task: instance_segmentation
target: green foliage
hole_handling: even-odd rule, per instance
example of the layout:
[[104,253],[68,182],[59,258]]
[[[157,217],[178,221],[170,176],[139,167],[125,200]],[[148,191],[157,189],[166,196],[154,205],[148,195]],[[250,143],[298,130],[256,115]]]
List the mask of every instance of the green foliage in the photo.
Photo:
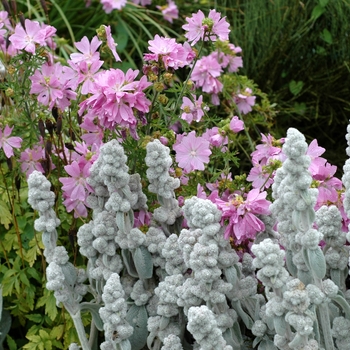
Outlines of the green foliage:
[[292,125],[302,131],[309,140],[316,138],[326,150],[325,157],[341,167],[345,160],[345,139],[338,136],[339,130],[344,130],[348,122],[350,73],[349,68],[350,47],[348,43],[350,2],[341,0],[309,0],[299,1],[277,0],[273,1],[247,0],[228,0],[225,7],[218,6],[220,10],[225,11],[232,28],[231,37],[233,43],[242,47],[244,56],[243,72],[257,83],[262,90],[268,93],[270,100],[278,106],[279,114],[275,120],[274,133],[277,138],[284,135],[288,127]]

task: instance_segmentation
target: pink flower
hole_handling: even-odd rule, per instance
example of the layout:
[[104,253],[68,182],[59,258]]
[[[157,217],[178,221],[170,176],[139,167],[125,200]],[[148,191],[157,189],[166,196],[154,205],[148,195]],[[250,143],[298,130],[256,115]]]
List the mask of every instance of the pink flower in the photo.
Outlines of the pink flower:
[[88,215],[87,208],[85,202],[78,200],[73,200],[65,193],[63,193],[63,197],[64,199],[63,203],[66,208],[67,212],[75,211],[74,212],[74,217],[76,218],[83,217],[87,217]]
[[322,147],[318,146],[318,142],[315,138],[309,145],[306,153],[311,159],[311,163],[309,167],[309,170],[313,176],[314,175],[317,174],[319,170],[319,167],[324,167],[327,161],[325,158],[320,157],[325,151],[326,150]]
[[185,120],[190,124],[194,119],[197,123],[198,122],[200,121],[204,114],[204,110],[207,111],[209,110],[209,107],[206,107],[202,108],[203,103],[202,101],[203,99],[203,95],[199,96],[198,100],[196,99],[196,95],[192,95],[193,101],[191,100],[187,97],[183,97],[183,104],[180,106],[183,111],[181,118]]
[[270,175],[270,173],[263,168],[266,167],[261,165],[261,164],[255,164],[251,170],[247,178],[247,181],[253,182],[252,183],[253,188],[261,189],[265,188],[269,188],[272,185],[274,177],[274,173]]
[[237,133],[243,130],[244,130],[244,122],[241,120],[236,116],[234,116],[231,120],[229,125],[230,129],[231,130],[235,133]]
[[97,116],[101,126],[112,130],[117,126],[128,128],[130,129],[136,126],[137,121],[134,111],[142,113],[148,113],[151,102],[147,99],[143,90],[152,85],[147,80],[145,75],[138,82],[135,79],[140,71],[130,69],[125,73],[119,69],[111,69],[98,73],[95,77],[94,87],[92,90],[92,96],[80,103],[79,113],[81,116],[86,109],[88,113],[85,117],[93,119]]
[[208,40],[209,37],[211,41],[216,41],[218,37],[222,41],[228,40],[228,36],[230,31],[228,22],[226,21],[226,17],[220,19],[221,14],[216,12],[216,10],[210,10],[208,18],[206,18],[200,9],[196,14],[192,14],[192,17],[186,17],[187,24],[183,25],[182,28],[188,32],[185,35],[189,42],[192,42],[192,46],[196,44],[200,40]]
[[263,134],[261,134],[262,138],[262,144],[256,146],[256,150],[253,152],[251,154],[253,164],[258,164],[259,162],[263,165],[267,164],[270,158],[278,158],[282,161],[285,157],[282,153],[282,149],[281,145],[284,143],[284,139],[277,140],[269,134],[266,136]]
[[22,139],[19,137],[15,136],[9,137],[10,136],[13,129],[13,126],[11,129],[7,124],[3,130],[0,129],[0,148],[2,148],[4,152],[6,157],[9,158],[14,155],[13,148],[20,148],[21,146]]
[[21,154],[19,161],[21,163],[21,168],[22,172],[26,174],[26,175],[27,180],[29,176],[34,170],[44,173],[44,170],[40,162],[40,160],[45,158],[45,153],[43,148],[37,145],[32,149],[28,148],[24,151]]
[[165,20],[170,21],[168,22],[173,23],[173,19],[177,19],[179,14],[179,13],[178,9],[174,1],[170,0],[167,0],[168,4],[163,6],[156,6],[157,9],[161,10]]
[[330,202],[335,204],[338,200],[338,192],[342,189],[343,185],[341,180],[333,176],[337,169],[337,167],[327,163],[318,167],[317,174],[314,174],[313,177],[315,184],[319,190],[315,210],[319,209],[322,205],[326,205]]
[[240,113],[245,114],[250,113],[248,112],[252,111],[252,106],[254,106],[256,97],[252,95],[252,91],[250,88],[246,88],[244,92],[239,92],[234,98],[235,102]]
[[106,30],[106,35],[107,45],[111,51],[114,57],[117,62],[121,60],[119,56],[116,51],[116,47],[117,45],[114,40],[111,33],[111,27],[109,26],[105,26],[104,24],[105,32]]
[[85,181],[89,175],[89,171],[92,163],[88,161],[87,162],[82,156],[79,162],[74,161],[69,165],[65,166],[64,168],[70,177],[62,177],[58,180],[63,184],[62,188],[63,192],[64,204],[68,212],[74,210],[74,217],[87,217],[86,201],[87,195],[94,191],[89,184]]
[[217,147],[221,147],[222,152],[226,152],[227,148],[221,146],[228,144],[228,137],[227,137],[225,132],[220,130],[219,129],[218,127],[214,127],[210,129],[205,130],[207,131],[201,136],[204,138],[209,141],[212,146]]
[[213,55],[208,55],[210,56],[205,56],[198,60],[192,72],[191,76],[191,80],[195,82],[196,87],[201,87],[204,92],[215,95],[222,91],[224,85],[217,79],[220,75],[222,71],[222,68]]
[[229,221],[224,234],[227,240],[230,236],[236,237],[238,243],[242,242],[244,239],[255,238],[256,233],[265,230],[265,224],[254,214],[261,215],[265,215],[269,214],[269,208],[270,202],[266,198],[267,192],[260,192],[259,189],[253,189],[244,197],[238,193],[235,193],[230,196],[228,202],[224,201],[220,199],[216,199],[215,202],[219,208],[223,213],[222,220],[228,219]]
[[178,163],[179,167],[183,168],[186,172],[190,172],[194,170],[204,170],[204,163],[209,163],[209,157],[211,154],[209,147],[209,142],[202,137],[196,137],[195,131],[191,131],[187,136],[183,136],[180,143],[174,145],[173,148],[176,152],[176,160]]
[[126,5],[127,1],[128,0],[102,0],[100,1],[103,6],[103,10],[108,14],[110,13],[115,9],[120,10]]
[[36,21],[32,21],[28,19],[25,19],[25,30],[20,23],[16,24],[15,33],[9,37],[9,39],[15,48],[19,50],[23,49],[28,52],[34,54],[36,49],[35,45],[38,44],[42,46],[46,45],[45,41],[46,37],[46,30],[41,28],[40,24]]
[[231,50],[231,51],[230,55],[226,54],[224,58],[224,62],[223,68],[227,68],[228,66],[228,72],[237,72],[239,68],[243,67],[243,62],[242,57],[238,56],[237,55],[237,54],[242,52],[242,49],[230,43],[228,45]]
[[134,4],[144,6],[149,5],[151,4],[151,0],[132,0],[132,1]]
[[188,64],[187,57],[188,57],[188,53],[181,44],[176,43],[176,40],[172,38],[161,37],[157,34],[153,40],[148,41],[149,45],[148,49],[153,54],[144,54],[144,61],[155,61],[157,62],[161,61],[164,65],[165,69],[171,68],[176,69],[183,67]]
[[81,94],[85,95],[93,91],[95,76],[103,64],[104,62],[100,60],[95,61],[89,65],[86,61],[81,61],[76,64],[70,60],[67,60],[70,66],[76,73],[75,79],[76,85],[73,84],[76,89],[79,84],[83,83],[81,87]]
[[81,40],[80,42],[76,42],[75,44],[76,48],[82,53],[72,53],[70,56],[72,62],[77,63],[84,61],[88,64],[90,64],[94,62],[99,60],[100,56],[99,52],[97,50],[102,43],[98,38],[97,36],[94,36],[91,42],[91,44],[86,36],[84,36]]
[[70,89],[69,81],[66,77],[69,67],[62,67],[60,63],[56,63],[53,65],[49,65],[48,63],[44,63],[41,68],[41,72],[38,68],[35,72],[34,75],[29,77],[32,83],[30,93],[33,94],[38,94],[38,101],[42,104],[48,106],[51,110],[55,105],[63,110],[70,105],[70,100],[76,100],[76,93]]

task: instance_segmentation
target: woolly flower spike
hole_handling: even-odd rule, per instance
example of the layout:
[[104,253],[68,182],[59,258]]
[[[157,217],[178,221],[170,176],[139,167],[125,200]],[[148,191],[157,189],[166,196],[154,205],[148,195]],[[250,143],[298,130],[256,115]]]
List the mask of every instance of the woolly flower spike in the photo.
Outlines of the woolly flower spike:
[[221,212],[217,209],[216,205],[209,200],[199,198],[195,197],[185,200],[185,204],[183,208],[185,218],[186,218],[188,226],[193,229],[200,228],[205,229],[212,225],[218,224],[221,218]]
[[346,350],[349,348],[350,338],[349,330],[350,328],[350,321],[347,319],[343,317],[337,317],[333,319],[333,324],[332,333],[334,338],[336,338],[336,344],[339,350]]
[[163,342],[164,344],[161,350],[183,350],[183,349],[180,338],[172,333],[165,338]]
[[216,41],[218,37],[222,41],[228,40],[229,31],[229,24],[226,20],[226,17],[220,18],[221,14],[216,12],[214,9],[210,11],[208,17],[206,18],[200,9],[196,14],[192,14],[192,17],[186,17],[187,24],[183,25],[182,28],[188,32],[185,35],[189,42],[192,42],[192,46],[196,44],[200,39],[206,41],[210,39],[212,41]]
[[[314,208],[317,198],[318,190],[314,188],[310,188],[312,178],[308,169],[311,161],[309,156],[306,154],[308,147],[304,136],[296,129],[290,128],[287,133],[287,137],[283,146],[283,151],[288,158],[283,163],[282,167],[277,169],[274,183],[272,186],[273,193],[272,194],[275,200],[270,207],[271,212],[275,215],[278,221],[278,232],[291,234],[293,238],[296,232],[307,232],[312,226],[315,216]],[[288,245],[286,249],[291,249]]]
[[170,156],[170,152],[169,148],[165,146],[158,140],[154,140],[154,141],[147,144],[147,154],[145,160],[147,167],[148,165],[147,174],[147,178],[150,180],[149,191],[158,194],[164,198],[169,199],[174,197],[174,190],[180,186],[180,180],[172,178],[169,174],[169,170],[172,164],[172,160]]
[[178,295],[177,297],[176,288],[183,285],[184,281],[184,278],[182,274],[175,274],[177,275],[167,276],[164,281],[160,282],[157,288],[155,288],[154,293],[159,297],[159,301],[157,309],[157,313],[162,316],[170,318],[170,317],[175,316],[179,314],[179,309],[177,303]]
[[305,141],[305,137],[296,129],[292,128],[289,128],[287,132],[287,138],[285,143],[283,147],[283,151],[285,155],[289,158],[293,159],[297,159],[305,155],[308,147]]
[[216,348],[226,350],[232,350],[232,347],[227,345],[218,326],[214,313],[213,313],[207,306],[203,305],[199,307],[191,307],[188,312],[188,323],[187,328],[191,333],[195,339],[202,349],[214,349]]
[[286,282],[289,276],[288,272],[284,269],[284,259],[285,255],[284,251],[280,249],[279,244],[273,243],[271,239],[266,239],[259,244],[254,244],[251,249],[256,256],[253,261],[253,266],[260,269],[257,274],[258,279],[262,281],[265,286],[273,288],[281,288]]
[[308,295],[307,290],[305,290],[305,286],[299,279],[295,278],[287,283],[286,286],[287,290],[283,294],[283,300],[282,304],[287,310],[302,314],[307,310],[310,304],[310,299]]
[[[113,273],[107,281],[103,291],[102,298],[106,306],[99,308],[99,313],[104,324],[105,337],[106,341],[101,344],[101,349],[113,349],[116,345],[129,338],[133,332],[133,329],[125,319],[127,312],[127,305],[124,297],[125,293],[121,284],[119,276],[117,273]],[[116,338],[115,334],[119,335]]]
[[29,177],[28,182],[29,190],[28,197],[28,201],[34,210],[38,210],[41,215],[54,205],[55,199],[55,195],[51,190],[50,192],[51,185],[44,175],[37,171],[34,171]]

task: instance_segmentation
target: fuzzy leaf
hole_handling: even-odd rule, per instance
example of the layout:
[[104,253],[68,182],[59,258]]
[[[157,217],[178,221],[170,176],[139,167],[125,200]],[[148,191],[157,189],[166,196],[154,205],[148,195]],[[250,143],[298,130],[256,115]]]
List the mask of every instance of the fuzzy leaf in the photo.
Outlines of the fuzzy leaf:
[[0,325],[0,346],[2,346],[2,344],[5,338],[11,327],[11,322],[12,322],[10,313],[6,310],[2,310]]
[[143,246],[137,247],[133,255],[135,267],[137,271],[138,275],[140,279],[148,279],[152,277],[153,273],[153,263],[151,255],[147,248]]
[[131,344],[129,340],[130,339],[124,339],[124,341],[123,339],[119,345],[121,350],[131,350],[132,348],[131,349]]
[[310,268],[312,270],[313,274],[317,276],[318,278],[322,279],[325,277],[326,271],[326,261],[323,253],[320,247],[315,248],[317,249],[307,249],[308,257]]
[[227,282],[231,283],[234,286],[236,286],[238,281],[237,271],[232,265],[224,270],[224,272]]
[[288,270],[293,277],[296,277],[297,275],[297,268],[294,263],[292,259],[293,258],[293,254],[291,250],[287,250],[286,253],[286,265]]
[[83,302],[79,304],[79,306],[81,311],[88,311],[91,313],[92,317],[97,329],[100,331],[104,330],[103,329],[103,322],[99,314],[99,310],[101,306],[101,305],[93,303],[87,302]]
[[276,346],[274,344],[270,339],[266,338],[264,338],[259,345],[258,350],[277,350]]
[[286,334],[286,322],[284,318],[284,316],[275,316],[273,320],[274,321],[274,325],[276,333],[277,334],[282,335],[282,336]]
[[148,333],[147,327],[148,315],[146,309],[144,305],[138,306],[134,304],[130,308],[127,314],[126,319],[130,325],[134,328],[134,332],[129,338],[130,343],[133,350],[138,350],[142,349],[145,345],[147,341]]
[[122,249],[121,252],[124,264],[126,267],[129,275],[136,278],[139,278],[139,276],[136,269],[132,255],[129,249]]

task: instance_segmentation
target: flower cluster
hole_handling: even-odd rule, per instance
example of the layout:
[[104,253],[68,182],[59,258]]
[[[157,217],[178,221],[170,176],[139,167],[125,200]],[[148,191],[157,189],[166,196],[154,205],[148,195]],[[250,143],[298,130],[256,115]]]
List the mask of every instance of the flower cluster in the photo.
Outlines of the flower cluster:
[[146,75],[139,80],[135,80],[140,71],[130,69],[125,73],[119,69],[110,69],[99,73],[95,78],[93,86],[91,90],[92,95],[80,104],[79,114],[82,115],[87,112],[84,117],[92,121],[97,117],[101,126],[111,130],[115,129],[116,127],[127,128],[134,132],[134,137],[137,138],[136,127],[138,122],[134,112],[147,113],[151,102],[147,98],[143,90],[144,90],[152,84],[147,81]]

